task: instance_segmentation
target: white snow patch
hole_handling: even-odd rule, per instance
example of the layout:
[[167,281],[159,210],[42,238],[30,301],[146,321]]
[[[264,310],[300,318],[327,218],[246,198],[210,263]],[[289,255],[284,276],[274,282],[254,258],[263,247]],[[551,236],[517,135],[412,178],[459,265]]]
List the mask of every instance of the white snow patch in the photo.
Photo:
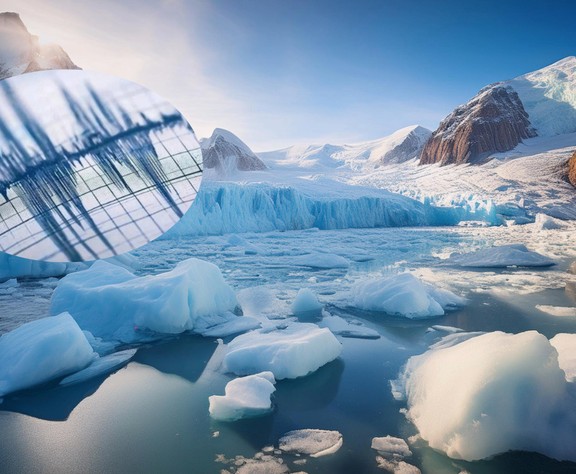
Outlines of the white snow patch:
[[267,413],[272,409],[271,396],[275,390],[275,379],[272,372],[262,372],[257,374],[235,379],[229,382],[225,388],[225,396],[219,396],[215,395],[209,397],[209,411],[212,418],[222,421],[234,421],[239,419],[261,415]]
[[223,364],[225,370],[240,375],[252,374],[264,371],[271,371],[277,380],[288,378],[295,378],[308,375],[327,363],[335,359],[340,355],[342,347],[334,335],[327,329],[308,323],[293,323],[282,329],[253,331],[239,336],[229,342]]
[[24,324],[16,329],[3,335],[0,340],[0,397],[15,391],[35,386],[83,369],[87,366],[97,357],[82,331],[74,319],[67,313],[63,313],[56,316],[44,318]]

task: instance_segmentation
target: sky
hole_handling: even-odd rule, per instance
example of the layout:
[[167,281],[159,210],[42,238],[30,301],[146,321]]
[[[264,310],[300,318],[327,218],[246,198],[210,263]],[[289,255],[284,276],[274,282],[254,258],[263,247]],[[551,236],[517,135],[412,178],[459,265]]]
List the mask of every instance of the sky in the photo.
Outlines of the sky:
[[380,138],[408,125],[418,124],[433,129],[458,104],[466,102],[487,84],[515,77],[576,54],[576,2],[569,0],[543,1],[481,0],[141,0],[0,0],[0,11],[18,11],[30,32],[39,36],[43,42],[58,42],[79,67],[117,75],[138,82],[166,98],[184,114],[200,138],[209,136],[217,126],[232,131],[257,152],[306,143],[352,143]]

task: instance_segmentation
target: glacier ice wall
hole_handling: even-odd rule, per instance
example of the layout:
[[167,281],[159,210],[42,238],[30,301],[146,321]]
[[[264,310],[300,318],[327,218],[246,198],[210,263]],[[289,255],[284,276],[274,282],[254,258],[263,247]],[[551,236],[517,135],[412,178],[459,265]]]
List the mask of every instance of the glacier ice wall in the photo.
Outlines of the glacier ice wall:
[[430,200],[418,201],[408,197],[382,190],[347,186],[333,181],[333,187],[342,186],[343,192],[327,193],[321,188],[315,193],[292,186],[256,183],[210,182],[205,180],[193,204],[183,218],[162,237],[163,239],[189,235],[219,235],[228,233],[280,231],[313,228],[324,230],[351,228],[431,226],[455,225],[462,221],[482,221],[492,225],[501,224],[501,219],[490,201],[480,205],[465,202],[457,203],[450,207],[435,206]]

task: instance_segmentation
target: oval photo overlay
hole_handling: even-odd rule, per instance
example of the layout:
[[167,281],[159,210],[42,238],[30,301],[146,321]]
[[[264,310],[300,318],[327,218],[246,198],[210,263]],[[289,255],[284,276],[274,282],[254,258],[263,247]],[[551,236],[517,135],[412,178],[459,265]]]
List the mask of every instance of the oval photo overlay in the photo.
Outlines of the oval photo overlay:
[[34,72],[0,81],[0,250],[24,258],[51,261],[88,261],[118,255],[137,248],[162,235],[181,218],[195,199],[202,177],[202,156],[199,144],[190,125],[172,105],[151,91],[135,83],[103,74],[76,70]]

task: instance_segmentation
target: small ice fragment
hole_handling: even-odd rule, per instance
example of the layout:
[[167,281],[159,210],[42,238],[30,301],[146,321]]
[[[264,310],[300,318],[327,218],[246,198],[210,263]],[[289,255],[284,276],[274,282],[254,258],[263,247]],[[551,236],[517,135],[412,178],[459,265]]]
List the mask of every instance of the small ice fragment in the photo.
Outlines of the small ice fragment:
[[325,455],[332,454],[339,450],[343,443],[342,435],[337,431],[314,429],[304,429],[287,432],[279,441],[279,446],[282,451],[292,453],[297,453],[309,455],[312,457],[320,457]]

